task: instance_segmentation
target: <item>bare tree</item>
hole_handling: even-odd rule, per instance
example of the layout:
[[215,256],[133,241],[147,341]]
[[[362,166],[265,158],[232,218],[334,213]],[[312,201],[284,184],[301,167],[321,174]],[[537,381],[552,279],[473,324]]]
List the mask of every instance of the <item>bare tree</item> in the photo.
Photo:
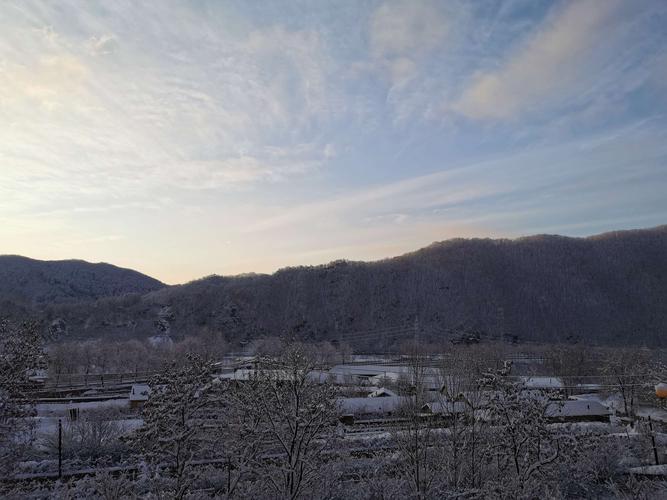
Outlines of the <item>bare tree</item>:
[[467,352],[457,352],[443,358],[439,367],[441,384],[437,400],[442,417],[447,422],[448,432],[443,435],[447,453],[443,457],[445,470],[448,476],[448,483],[455,488],[477,488],[481,482],[481,469],[483,460],[484,432],[486,426],[485,409],[488,399],[480,380],[483,370],[483,361]]
[[227,352],[228,348],[227,343],[222,333],[205,328],[199,335],[186,337],[180,342],[174,345],[174,352],[177,358],[181,357],[186,353],[190,353],[195,354],[204,359],[214,361],[219,361],[222,356]]
[[603,373],[611,378],[622,399],[625,414],[630,417],[634,417],[638,397],[641,393],[642,386],[646,385],[649,372],[650,360],[650,356],[648,352],[641,349],[615,349],[609,351],[604,362]]
[[411,401],[406,403],[398,414],[404,419],[405,424],[392,432],[392,440],[396,447],[398,460],[395,464],[395,474],[405,481],[411,493],[417,498],[426,498],[430,496],[434,487],[441,478],[441,470],[443,459],[443,448],[440,434],[438,434],[431,419],[423,417],[413,398]]
[[339,343],[337,348],[340,358],[340,363],[346,363],[352,356],[354,352],[352,348],[349,343],[345,342]]
[[[87,410],[78,420],[65,422],[62,429],[62,449],[64,458],[99,459],[116,459],[128,450],[125,445],[120,439],[125,430],[123,426],[118,420],[118,414],[111,409],[101,409],[99,410]],[[51,455],[57,454],[60,441],[57,430],[46,437],[45,444],[50,450]]]
[[443,449],[440,436],[435,430],[432,419],[422,414],[422,407],[426,401],[427,382],[432,382],[435,371],[431,366],[430,358],[426,349],[415,341],[410,341],[401,347],[402,352],[409,357],[409,369],[406,381],[410,385],[402,389],[409,391],[410,396],[405,401],[398,414],[404,419],[404,425],[396,429],[392,434],[392,439],[398,450],[398,458],[396,474],[405,480],[411,492],[418,498],[424,498],[430,495],[434,486],[440,478],[440,471]]
[[253,341],[255,349],[255,354],[259,356],[273,356],[271,357],[279,356],[283,348],[282,342],[279,337],[271,336],[267,337],[261,337]]

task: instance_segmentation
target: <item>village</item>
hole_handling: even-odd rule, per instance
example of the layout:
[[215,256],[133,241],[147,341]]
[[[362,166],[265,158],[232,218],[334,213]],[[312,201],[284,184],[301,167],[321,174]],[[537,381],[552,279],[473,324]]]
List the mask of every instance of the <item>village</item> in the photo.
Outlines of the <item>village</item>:
[[[667,411],[660,407],[667,395],[667,385],[648,378],[631,380],[619,386],[617,377],[606,375],[560,376],[548,373],[546,357],[517,353],[493,360],[496,368],[483,371],[477,379],[446,355],[355,355],[344,363],[314,366],[303,374],[306,385],[332,387],[334,419],[327,423],[352,454],[393,453],[397,433],[408,433],[415,428],[435,433],[448,433],[460,426],[497,425],[497,415],[490,406],[513,397],[521,407],[535,407],[545,426],[573,433],[592,433],[622,443],[640,442],[651,450],[645,462],[627,465],[624,474],[653,478],[667,477]],[[77,423],[98,419],[110,422],[119,438],[130,434],[144,425],[142,412],[154,389],[151,385],[152,372],[64,376],[56,382],[45,373],[35,378],[36,427],[39,440],[52,456],[37,470],[28,470],[15,476],[16,480],[79,478],[93,473],[93,469],[77,468],[74,463],[63,466],[63,456],[71,457],[70,443],[63,441],[63,430],[75,427]],[[270,356],[227,356],[213,364],[209,384],[227,384],[241,390],[259,380],[268,380],[278,385],[291,383],[299,375]],[[649,384],[654,392],[653,401],[640,398]],[[132,471],[134,466],[124,464],[123,472]],[[631,398],[632,409],[626,408]]]

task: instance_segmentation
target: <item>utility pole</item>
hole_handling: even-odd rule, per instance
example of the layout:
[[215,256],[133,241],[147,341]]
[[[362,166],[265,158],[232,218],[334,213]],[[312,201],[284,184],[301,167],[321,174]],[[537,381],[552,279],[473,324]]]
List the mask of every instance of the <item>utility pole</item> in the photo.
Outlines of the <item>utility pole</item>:
[[62,421],[59,417],[58,422],[58,478],[60,479],[62,476]]
[[335,326],[334,324],[335,331],[338,337],[338,350],[341,355],[341,359],[342,363],[346,363],[345,362],[343,351],[343,346],[342,333],[339,328],[339,324],[337,316],[335,319]]
[[419,321],[418,317],[419,316],[415,317],[414,328],[414,339],[415,347],[417,346],[419,339]]
[[504,344],[505,338],[505,314],[504,309],[501,305],[501,307],[498,307],[497,311],[498,317],[498,324],[500,331],[500,342]]
[[648,419],[650,432],[653,450],[655,462],[655,465],[659,465],[659,459],[656,445],[655,436],[652,423],[651,417],[649,414]]
[[231,486],[231,458],[232,457],[228,456],[227,461],[227,494],[229,497]]

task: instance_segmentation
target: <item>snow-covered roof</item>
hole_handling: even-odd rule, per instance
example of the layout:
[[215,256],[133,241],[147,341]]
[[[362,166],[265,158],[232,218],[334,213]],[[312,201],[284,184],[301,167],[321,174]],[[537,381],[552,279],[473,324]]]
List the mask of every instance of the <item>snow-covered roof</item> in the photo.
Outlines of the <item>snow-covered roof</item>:
[[129,397],[130,401],[147,401],[151,391],[149,386],[145,384],[134,384],[131,389]]
[[232,373],[221,376],[221,378],[229,378],[235,380],[250,380],[258,376],[262,376],[276,380],[289,380],[293,378],[293,374],[287,370],[269,369],[263,369],[259,370],[242,368],[238,368]]
[[[412,379],[414,371],[413,367],[407,365],[391,364],[393,365],[373,364],[366,364],[362,365],[352,364],[341,364],[331,368],[329,372],[338,378],[346,376],[361,379],[368,379],[370,383],[378,385],[385,379],[396,381],[403,377],[408,381]],[[426,388],[433,389],[440,389],[442,386],[442,376],[440,370],[434,367],[425,367],[423,370],[423,382]]]
[[549,417],[571,417],[594,416],[606,416],[611,414],[610,410],[599,402],[591,400],[569,400],[557,402],[549,403],[544,414]]
[[[240,368],[230,372],[221,374],[216,377],[219,379],[223,379],[245,381],[250,380],[258,376],[263,376],[275,380],[292,380],[294,376],[290,370],[272,369],[264,369],[258,370],[252,369]],[[307,380],[310,382],[322,384],[330,380],[330,375],[327,371],[312,370],[306,376]]]
[[538,376],[524,376],[519,379],[526,389],[561,389],[564,385],[561,379],[556,377]]
[[328,371],[316,370],[312,370],[307,375],[307,380],[312,383],[323,384],[327,382],[331,381],[330,375]]
[[30,381],[39,382],[43,382],[48,379],[48,374],[47,370],[43,369],[33,369],[35,370],[30,370],[28,374],[28,378]]
[[444,414],[463,413],[466,408],[466,404],[463,402],[444,402],[438,401],[436,402],[431,402],[427,403],[422,406],[422,411],[437,414],[446,413]]
[[383,414],[393,412],[412,401],[412,398],[405,396],[389,396],[387,397],[377,397],[371,398],[367,397],[355,398],[340,398],[336,399],[336,403],[339,409],[342,414],[367,414],[378,413]]
[[595,383],[578,383],[580,384],[575,384],[575,388],[578,390],[583,391],[581,390],[590,391],[597,391],[601,390],[602,386],[601,384]]
[[407,367],[393,365],[371,364],[367,364],[363,365],[359,364],[342,364],[333,366],[329,371],[336,374],[351,375],[363,377],[372,377],[389,373],[399,373],[407,369]]
[[662,477],[667,476],[667,464],[660,465],[654,465],[634,467],[627,470],[631,474],[649,476],[660,476]]
[[387,372],[382,374],[371,377],[368,379],[370,383],[375,384],[380,384],[386,380],[394,382],[398,381],[401,377],[402,374],[398,372]]
[[[333,373],[343,373],[369,377],[391,373],[404,374],[408,375],[415,371],[413,367],[408,365],[392,364],[393,365],[377,364],[342,364],[333,366],[329,371]],[[425,373],[434,375],[439,373],[439,369],[432,367],[424,368]]]
[[368,397],[372,398],[375,397],[395,397],[399,395],[395,393],[395,392],[389,389],[385,388],[378,388],[369,394]]

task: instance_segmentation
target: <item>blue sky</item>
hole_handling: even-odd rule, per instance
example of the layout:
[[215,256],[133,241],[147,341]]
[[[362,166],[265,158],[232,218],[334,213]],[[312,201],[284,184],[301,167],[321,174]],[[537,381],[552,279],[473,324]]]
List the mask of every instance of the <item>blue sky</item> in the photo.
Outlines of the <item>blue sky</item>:
[[656,226],[667,221],[667,1],[586,0],[559,2],[533,0],[271,2],[174,2],[1,2],[0,7],[0,251],[47,259],[80,258],[132,267],[174,284],[213,273],[271,272],[283,266],[324,263],[339,258],[371,260],[399,254],[451,237],[514,237],[537,233],[584,235],[615,229]]

